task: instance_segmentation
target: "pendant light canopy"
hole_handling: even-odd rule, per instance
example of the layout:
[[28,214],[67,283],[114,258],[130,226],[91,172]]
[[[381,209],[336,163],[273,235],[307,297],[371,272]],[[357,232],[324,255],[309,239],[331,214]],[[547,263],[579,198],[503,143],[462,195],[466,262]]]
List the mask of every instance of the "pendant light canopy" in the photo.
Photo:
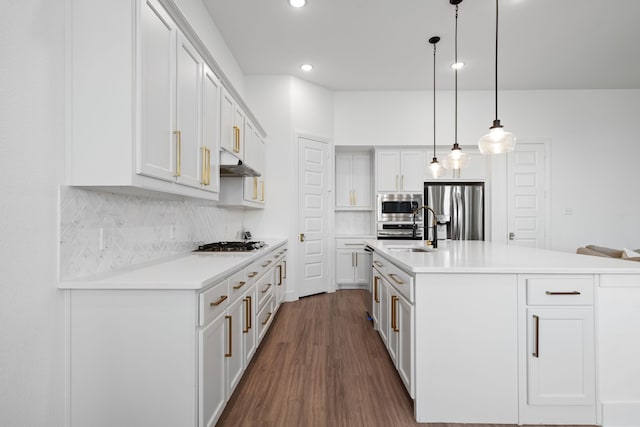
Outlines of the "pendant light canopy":
[[[458,69],[455,68],[455,134],[454,143],[450,153],[443,161],[443,166],[448,169],[452,169],[455,177],[459,177],[460,173],[460,169],[465,168],[469,165],[470,159],[467,153],[463,152],[458,143],[457,132],[458,127],[457,122],[457,111],[458,89]],[[455,58],[454,62],[458,63],[458,6],[463,0],[449,0],[450,4],[455,5]]]
[[435,178],[441,177],[444,173],[444,168],[438,161],[436,154],[436,44],[440,41],[440,37],[434,36],[429,39],[429,43],[433,44],[433,158],[429,166],[432,177]]
[[484,135],[478,142],[480,152],[484,154],[497,154],[509,152],[514,150],[516,139],[513,134],[505,131],[498,118],[498,31],[498,0],[496,0],[495,43],[495,118],[488,134]]

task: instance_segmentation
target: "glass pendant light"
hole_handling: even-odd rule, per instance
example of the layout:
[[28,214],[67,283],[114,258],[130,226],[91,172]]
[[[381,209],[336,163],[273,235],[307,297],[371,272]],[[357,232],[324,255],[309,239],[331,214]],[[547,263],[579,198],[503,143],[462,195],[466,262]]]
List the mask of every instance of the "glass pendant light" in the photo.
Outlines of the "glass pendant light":
[[434,36],[429,39],[429,43],[433,44],[433,158],[431,162],[429,167],[433,178],[441,177],[444,173],[444,169],[438,161],[436,154],[436,44],[440,41],[440,37]]
[[498,118],[498,37],[498,0],[496,0],[496,20],[495,24],[496,28],[495,45],[495,118],[488,134],[484,135],[478,142],[479,149],[482,154],[497,154],[509,152],[514,150],[516,139],[512,133],[505,131]]
[[[458,88],[458,70],[456,67],[455,72],[455,128],[454,143],[450,153],[443,161],[443,166],[448,169],[452,169],[454,178],[458,178],[460,175],[460,169],[465,168],[469,165],[470,159],[467,153],[463,152],[458,143],[457,132],[457,110]],[[455,58],[454,62],[458,64],[458,58],[457,54],[458,50],[458,6],[463,0],[449,0],[450,4],[455,5]]]

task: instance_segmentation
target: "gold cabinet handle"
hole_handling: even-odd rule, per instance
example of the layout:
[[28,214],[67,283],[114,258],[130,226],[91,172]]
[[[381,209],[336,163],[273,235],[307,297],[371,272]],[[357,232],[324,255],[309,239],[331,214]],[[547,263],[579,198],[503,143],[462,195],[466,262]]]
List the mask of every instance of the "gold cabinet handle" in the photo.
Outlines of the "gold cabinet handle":
[[232,289],[237,290],[243,287],[246,283],[245,281],[241,281],[237,283],[238,284],[232,287],[234,288]]
[[176,137],[176,171],[174,176],[178,177],[181,176],[181,131],[177,130],[172,133],[177,136]]
[[373,261],[374,264],[379,267],[383,267],[384,266],[381,262],[377,261]]
[[392,296],[391,299],[391,308],[390,306],[391,312],[391,327],[394,332],[396,330],[395,321],[395,300],[396,296]]
[[287,263],[285,259],[283,262],[284,267],[283,278],[286,279],[287,275]]
[[228,344],[228,353],[225,353],[225,357],[232,357],[232,339],[233,335],[232,324],[232,316],[225,316],[229,323]]
[[356,206],[357,204],[357,195],[355,189],[353,192],[353,205]]
[[579,295],[582,294],[578,291],[557,292],[555,292],[557,291],[545,291],[546,295]]
[[534,357],[539,358],[539,318],[537,315],[533,315],[534,323],[534,349],[532,355]]
[[283,277],[283,267],[281,263],[279,266],[278,264],[279,272],[279,279],[278,286],[280,286],[282,285]]
[[234,125],[233,128],[234,137],[233,152],[238,153],[240,152],[240,128]]
[[215,301],[210,303],[210,307],[218,306],[219,305],[223,302],[228,298],[226,295],[223,295],[222,297],[221,295],[219,299]]
[[202,172],[201,181],[200,181],[202,185],[207,185],[207,165],[206,167],[207,161],[207,148],[204,146],[201,147],[202,155]]
[[397,303],[399,299],[400,298],[396,296],[392,296],[392,312],[393,320],[392,325],[394,332],[399,332],[398,322],[397,317],[397,311],[398,313],[397,306],[396,302]]
[[211,183],[211,152],[210,148],[206,148],[207,157],[206,164],[206,172],[207,180],[206,185],[210,185]]
[[256,277],[255,276],[259,273],[257,272],[251,272],[250,274],[249,272],[247,276],[250,278]]
[[263,180],[261,183],[261,202],[264,202],[265,200],[265,183]]
[[389,273],[389,276],[395,283],[400,285],[405,284],[405,282],[397,277],[394,273]]
[[245,297],[243,300],[244,304],[244,309],[245,316],[244,321],[245,319],[245,325],[243,329],[243,333],[248,333],[249,329],[249,304],[248,306],[249,301],[249,297]]
[[268,283],[270,284],[267,284],[265,288],[261,290],[261,294],[262,292],[263,294],[267,292],[272,285],[273,284]]
[[268,312],[268,315],[266,319],[262,323],[262,325],[266,325],[267,324],[269,320],[272,315],[272,312]]
[[252,298],[251,296],[247,296],[248,302],[248,320],[249,318],[248,325],[248,330],[252,329],[252,320],[253,316],[252,311],[253,306],[252,305]]
[[374,301],[377,303],[379,303],[378,288],[378,284],[379,278],[378,276],[374,276]]
[[404,175],[401,175],[401,190],[404,190]]
[[261,267],[264,267],[262,268],[269,266],[267,265],[271,264],[272,261],[270,260],[266,262],[262,264],[261,263]]
[[253,179],[253,192],[252,199],[257,200],[258,196],[258,179],[259,178],[255,177]]
[[299,237],[299,241],[302,242],[306,241],[305,240],[305,235],[304,233],[300,233]]

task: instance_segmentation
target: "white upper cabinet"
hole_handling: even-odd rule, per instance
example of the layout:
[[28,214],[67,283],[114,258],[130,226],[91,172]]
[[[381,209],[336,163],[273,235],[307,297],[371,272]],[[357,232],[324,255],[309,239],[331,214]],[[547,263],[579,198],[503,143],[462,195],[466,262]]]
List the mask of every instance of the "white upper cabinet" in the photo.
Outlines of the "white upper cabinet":
[[219,154],[221,139],[241,159],[244,155],[245,118],[251,120],[252,129],[263,132],[239,96],[217,67],[214,58],[174,3],[155,0],[138,0],[118,2],[85,0],[70,2],[69,7],[68,33],[70,37],[69,60],[70,85],[69,92],[71,113],[69,117],[70,136],[67,143],[68,184],[124,191],[155,191],[218,201],[219,183]]
[[365,210],[372,209],[371,168],[371,158],[369,153],[357,152],[340,152],[335,154],[336,186],[336,209],[347,210]]
[[203,179],[203,189],[217,193],[220,189],[219,166],[219,155],[218,155],[220,140],[220,101],[221,85],[218,78],[209,67],[205,65],[203,73],[202,126],[202,138],[201,155],[203,158],[205,173]]
[[176,70],[174,66],[177,26],[162,7],[156,2],[149,1],[143,4],[141,10],[141,20],[140,43],[141,47],[140,72],[145,78],[141,79],[141,137],[139,141],[138,173],[148,176],[166,180],[173,181],[177,173],[177,147],[176,136],[172,133],[176,127],[175,107],[176,85]]
[[196,50],[182,33],[178,33],[177,54],[177,92],[176,131],[178,160],[177,183],[199,188],[204,181],[205,170],[203,166],[201,145],[201,95],[203,60]]
[[382,150],[376,151],[376,192],[412,192],[422,193],[427,166],[426,165],[426,152],[422,150]]

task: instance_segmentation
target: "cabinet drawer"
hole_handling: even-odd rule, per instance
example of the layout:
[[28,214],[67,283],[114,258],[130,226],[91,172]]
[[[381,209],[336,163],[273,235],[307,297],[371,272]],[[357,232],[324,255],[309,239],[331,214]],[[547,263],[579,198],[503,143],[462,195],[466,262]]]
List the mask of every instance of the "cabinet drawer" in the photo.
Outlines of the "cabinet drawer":
[[230,303],[232,303],[243,294],[249,285],[247,281],[247,274],[245,268],[235,274],[229,278],[229,283]]
[[258,329],[257,328],[258,335],[258,339],[260,342],[269,327],[273,319],[273,315],[275,314],[275,310],[274,299],[270,296],[258,313],[257,319],[257,323]]
[[531,277],[526,279],[527,287],[527,303],[530,305],[593,305],[593,280],[591,276],[579,277],[557,277]]
[[393,264],[390,264],[386,267],[386,271],[383,273],[388,282],[400,293],[413,304],[413,277],[401,270]]
[[258,310],[262,310],[261,309],[265,301],[272,295],[274,286],[273,275],[271,274],[267,274],[259,279],[257,283],[258,303]]
[[372,257],[372,264],[375,269],[380,273],[384,275],[386,273],[387,269],[387,268],[391,263],[387,261],[378,255],[379,254],[374,253]]
[[200,304],[199,314],[200,326],[206,325],[224,311],[227,307],[229,303],[228,280],[224,280],[206,291],[200,294],[199,299],[199,306]]
[[359,239],[336,239],[336,249],[362,250],[364,249],[365,245],[363,239]]

